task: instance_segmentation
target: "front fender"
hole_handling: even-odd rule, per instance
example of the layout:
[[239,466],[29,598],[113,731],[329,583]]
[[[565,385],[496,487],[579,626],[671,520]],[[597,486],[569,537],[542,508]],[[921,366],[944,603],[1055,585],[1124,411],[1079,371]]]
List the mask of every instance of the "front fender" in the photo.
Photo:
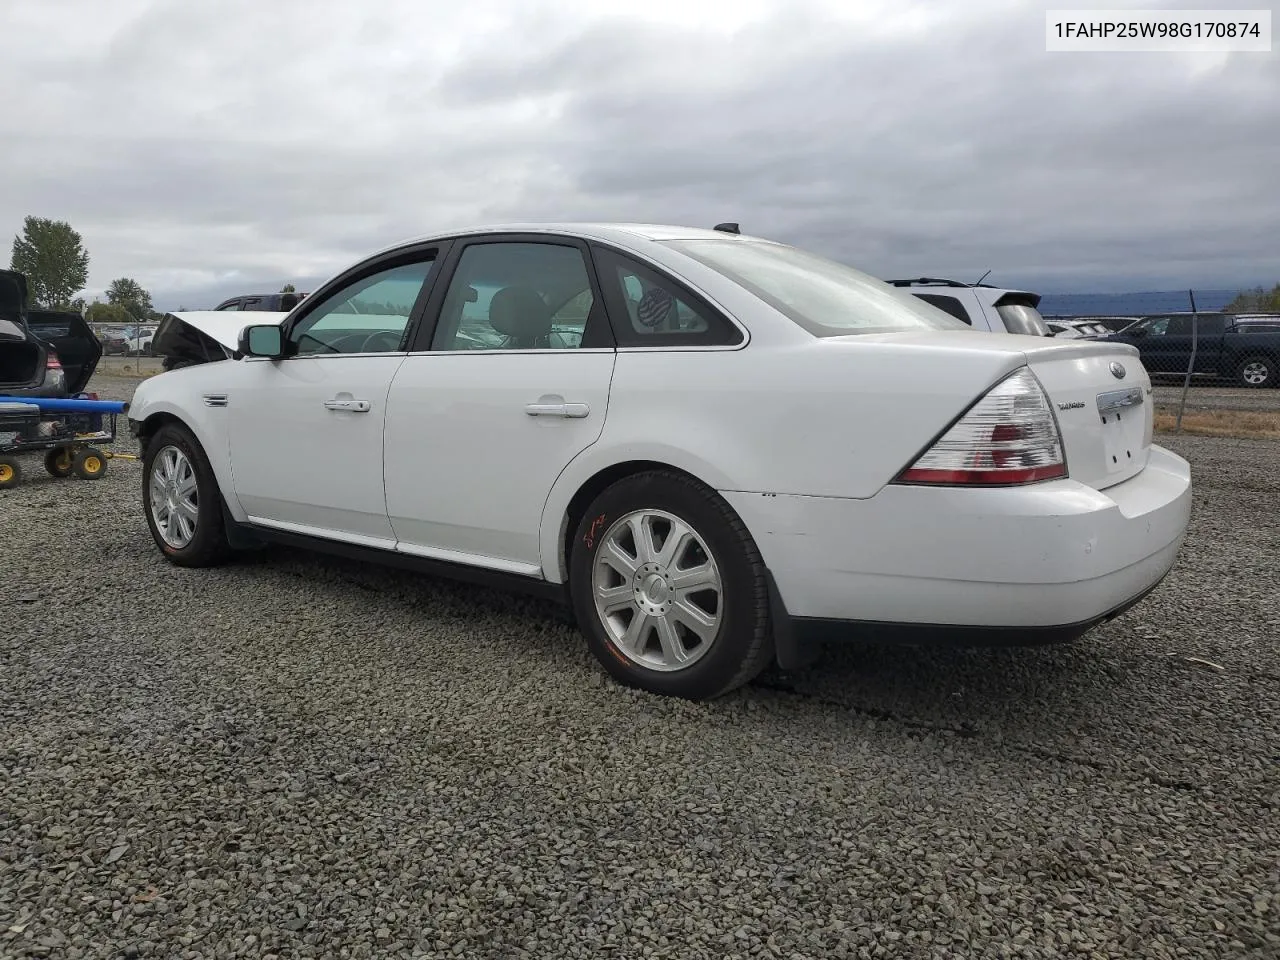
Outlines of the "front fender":
[[210,406],[205,403],[205,394],[226,393],[221,377],[211,376],[209,372],[222,364],[209,364],[170,371],[151,378],[139,385],[129,408],[129,419],[142,425],[138,428],[144,433],[150,433],[157,418],[174,418],[188,428],[204,450],[224,500],[233,518],[240,523],[246,521],[247,514],[236,497],[226,422],[227,408],[223,406]]

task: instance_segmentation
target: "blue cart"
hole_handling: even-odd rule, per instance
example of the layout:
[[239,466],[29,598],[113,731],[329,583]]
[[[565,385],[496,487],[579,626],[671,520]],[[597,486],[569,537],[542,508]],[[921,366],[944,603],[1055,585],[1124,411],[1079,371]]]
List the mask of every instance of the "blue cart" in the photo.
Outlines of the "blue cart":
[[63,478],[75,475],[83,479],[98,479],[105,474],[109,458],[137,459],[132,455],[104,452],[98,445],[115,441],[117,416],[127,410],[127,404],[119,401],[103,401],[84,394],[75,397],[51,399],[0,396],[0,490],[21,483],[22,469],[18,454],[44,452],[44,467],[54,477]]

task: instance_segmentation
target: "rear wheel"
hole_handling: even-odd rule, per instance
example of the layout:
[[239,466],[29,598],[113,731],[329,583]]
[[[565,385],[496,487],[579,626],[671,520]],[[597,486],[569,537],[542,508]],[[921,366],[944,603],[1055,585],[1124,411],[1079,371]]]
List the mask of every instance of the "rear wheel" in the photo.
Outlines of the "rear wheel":
[[16,486],[21,482],[21,467],[18,459],[7,457],[0,457],[0,489],[8,488]]
[[143,505],[148,526],[159,549],[169,561],[179,566],[200,567],[218,565],[230,555],[231,549],[226,534],[218,486],[207,458],[195,437],[183,426],[170,423],[160,428],[148,443],[144,460]]
[[58,478],[66,478],[72,474],[72,458],[71,451],[65,447],[60,447],[47,452],[44,458],[44,465],[47,472],[51,475]]
[[657,693],[696,699],[715,698],[753,679],[773,657],[764,566],[756,545],[740,519],[717,493],[683,475],[667,471],[649,471],[617,482],[594,499],[577,528],[570,559],[571,591],[575,612],[595,656],[619,682]]
[[1277,379],[1277,365],[1274,359],[1261,355],[1244,359],[1237,367],[1236,379],[1241,386],[1253,388],[1267,387],[1276,385]]

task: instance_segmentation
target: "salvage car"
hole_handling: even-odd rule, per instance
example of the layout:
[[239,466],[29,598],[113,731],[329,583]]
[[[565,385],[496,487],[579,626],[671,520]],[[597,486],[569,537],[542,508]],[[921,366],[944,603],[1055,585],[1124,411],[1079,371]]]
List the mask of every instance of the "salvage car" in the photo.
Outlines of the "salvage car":
[[1016,645],[1071,640],[1136,603],[1171,570],[1188,522],[1192,487],[1187,461],[1152,443],[1151,383],[1133,346],[975,331],[950,315],[869,275],[790,245],[715,230],[626,224],[540,224],[481,228],[408,242],[377,253],[331,279],[288,314],[243,318],[208,311],[166,318],[170,338],[185,328],[186,365],[140,383],[127,415],[144,457],[141,509],[161,555],[181,567],[208,567],[262,543],[279,542],[528,590],[569,604],[595,656],[617,680],[662,694],[708,699],[746,683],[770,662],[793,668],[829,639]]
[[60,398],[78,393],[85,388],[102,354],[101,344],[78,312],[29,308],[26,277],[18,271],[0,270],[0,395],[30,398]]
[[922,277],[889,281],[893,286],[908,290],[916,297],[942,310],[976,330],[1035,336],[1051,336],[1052,332],[1039,312],[1040,295],[1029,291],[1001,288],[985,283],[972,283],[943,278]]
[[1280,386],[1280,331],[1275,323],[1253,322],[1222,313],[1174,313],[1149,317],[1109,337],[1109,342],[1131,344],[1139,350],[1144,363],[1155,375],[1184,376],[1194,359],[1193,373],[1196,377],[1228,380],[1241,387],[1256,388]]

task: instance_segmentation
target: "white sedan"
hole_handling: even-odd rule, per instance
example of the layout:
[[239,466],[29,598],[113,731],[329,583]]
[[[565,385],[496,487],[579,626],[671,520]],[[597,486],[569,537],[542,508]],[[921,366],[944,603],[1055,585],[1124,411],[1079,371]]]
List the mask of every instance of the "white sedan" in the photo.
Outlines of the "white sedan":
[[567,601],[599,661],[620,681],[664,694],[713,698],[747,681],[773,660],[792,668],[820,641],[834,638],[1017,644],[1070,640],[1135,603],[1170,571],[1188,523],[1192,491],[1188,463],[1153,443],[1150,380],[1133,346],[974,332],[953,317],[864,273],[788,245],[717,230],[625,224],[539,224],[474,229],[405,243],[371,256],[332,279],[286,315],[181,314],[186,365],[141,383],[128,413],[144,452],[143,510],[159,550],[176,565],[207,566],[266,541],[280,541],[472,579],[497,579]]

